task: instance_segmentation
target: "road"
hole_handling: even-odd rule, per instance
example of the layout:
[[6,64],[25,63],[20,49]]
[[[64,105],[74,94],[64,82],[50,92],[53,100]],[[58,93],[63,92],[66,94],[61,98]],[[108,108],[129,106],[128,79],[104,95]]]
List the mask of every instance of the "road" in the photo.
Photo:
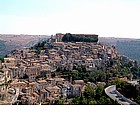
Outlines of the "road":
[[125,97],[120,93],[116,90],[116,85],[111,85],[113,86],[110,86],[105,89],[105,93],[112,99],[115,101],[117,101],[119,104],[124,105],[136,105],[138,104]]

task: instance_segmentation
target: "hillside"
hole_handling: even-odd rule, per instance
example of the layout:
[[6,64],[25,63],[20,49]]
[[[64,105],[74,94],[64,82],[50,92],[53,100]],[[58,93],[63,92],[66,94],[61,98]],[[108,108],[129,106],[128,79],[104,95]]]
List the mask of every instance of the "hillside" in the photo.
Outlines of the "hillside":
[[6,50],[5,43],[5,41],[1,40],[0,41],[0,54],[4,54],[8,53],[8,50]]
[[121,54],[125,55],[132,59],[136,60],[140,62],[140,39],[136,39],[122,38],[111,38],[107,37],[109,38],[104,37],[100,37],[99,40],[101,42],[107,44],[114,45],[118,48],[118,52]]
[[39,41],[45,39],[49,37],[50,36],[44,35],[8,35],[0,34],[0,56],[4,56],[9,53],[10,53],[10,51],[15,49],[17,48],[30,47]]

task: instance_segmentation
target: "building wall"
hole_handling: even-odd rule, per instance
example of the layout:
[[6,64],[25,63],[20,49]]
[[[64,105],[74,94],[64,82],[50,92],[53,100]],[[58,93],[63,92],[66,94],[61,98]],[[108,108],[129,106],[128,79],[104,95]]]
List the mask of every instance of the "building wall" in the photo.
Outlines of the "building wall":
[[63,39],[64,34],[58,33],[56,35],[56,42],[62,42],[62,37]]

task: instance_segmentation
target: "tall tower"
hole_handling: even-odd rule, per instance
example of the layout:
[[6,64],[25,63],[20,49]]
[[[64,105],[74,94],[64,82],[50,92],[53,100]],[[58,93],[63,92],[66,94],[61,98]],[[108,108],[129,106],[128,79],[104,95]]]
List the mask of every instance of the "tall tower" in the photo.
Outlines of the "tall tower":
[[57,33],[56,36],[56,42],[62,42],[62,37],[63,39],[64,34],[60,33]]

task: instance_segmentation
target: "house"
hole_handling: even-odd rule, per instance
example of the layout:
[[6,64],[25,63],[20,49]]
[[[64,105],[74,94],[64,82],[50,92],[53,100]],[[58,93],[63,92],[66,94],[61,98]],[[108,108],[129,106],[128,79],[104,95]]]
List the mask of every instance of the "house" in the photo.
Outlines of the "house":
[[84,86],[84,81],[82,80],[74,80],[74,84],[75,84],[79,85]]
[[78,84],[75,84],[71,86],[72,90],[72,92],[71,96],[75,97],[80,96],[80,95],[82,91],[82,86]]
[[87,71],[91,71],[95,70],[96,66],[95,68],[95,62],[93,58],[87,58],[85,61],[85,66]]
[[10,86],[12,88],[16,88],[14,89],[19,88],[19,91],[22,91],[22,89],[27,87],[28,84],[25,82],[17,82],[15,81],[11,83]]
[[55,77],[54,80],[56,84],[56,85],[63,84],[65,80],[66,79],[62,78]]
[[46,89],[42,89],[41,91],[40,89],[39,98],[39,102],[43,102],[42,103],[47,101],[47,98],[50,96],[48,91]]
[[60,33],[57,33],[56,36],[56,42],[62,42],[62,37],[63,39],[64,34]]
[[41,67],[39,66],[30,66],[32,67],[28,67],[25,69],[25,73],[29,78],[29,82],[34,82],[37,76],[41,75],[40,74]]
[[42,90],[46,88],[47,86],[47,81],[45,80],[39,80],[36,82],[36,86],[38,90]]
[[66,81],[65,83],[61,84],[60,83],[58,87],[61,89],[61,94],[65,96],[71,96],[72,93],[71,88],[71,84],[70,83]]
[[61,93],[61,89],[57,86],[49,86],[45,89],[50,93],[48,94],[60,94]]
[[17,64],[17,60],[14,58],[9,58],[11,57],[7,58],[4,58],[4,64],[6,68],[13,67],[11,66],[16,66]]

